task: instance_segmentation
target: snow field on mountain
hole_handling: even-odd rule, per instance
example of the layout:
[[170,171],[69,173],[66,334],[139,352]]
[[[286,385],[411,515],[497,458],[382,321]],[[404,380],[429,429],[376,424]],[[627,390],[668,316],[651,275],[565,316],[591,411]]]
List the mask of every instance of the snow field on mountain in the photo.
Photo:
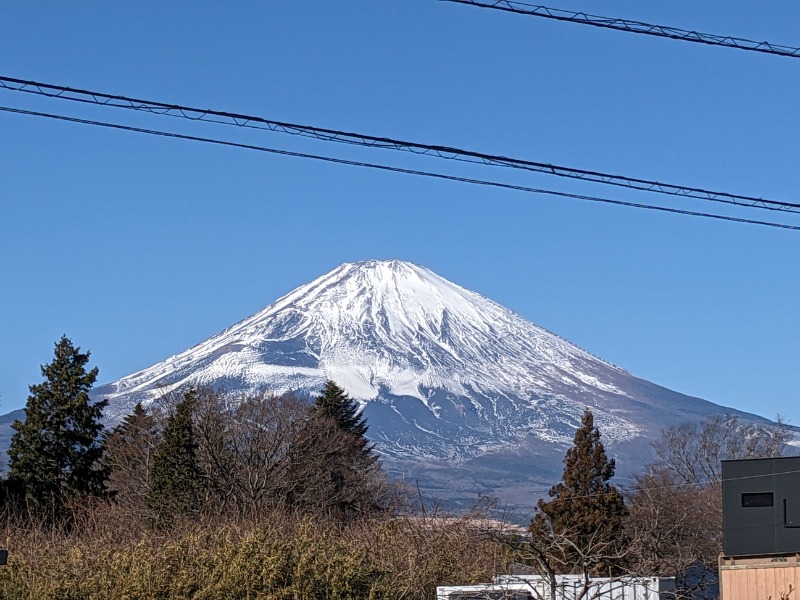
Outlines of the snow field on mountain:
[[700,414],[719,408],[643,381],[577,347],[490,300],[442,278],[425,267],[398,260],[347,263],[280,298],[262,310],[201,343],[158,364],[98,389],[94,394],[110,399],[107,417],[111,423],[125,415],[138,400],[148,404],[164,393],[190,384],[224,388],[233,394],[298,392],[312,396],[331,378],[363,405],[378,452],[388,459],[443,460],[456,464],[516,448],[561,448],[570,442],[585,407],[591,408],[606,440],[612,444],[646,439],[657,428],[681,418],[686,410]]

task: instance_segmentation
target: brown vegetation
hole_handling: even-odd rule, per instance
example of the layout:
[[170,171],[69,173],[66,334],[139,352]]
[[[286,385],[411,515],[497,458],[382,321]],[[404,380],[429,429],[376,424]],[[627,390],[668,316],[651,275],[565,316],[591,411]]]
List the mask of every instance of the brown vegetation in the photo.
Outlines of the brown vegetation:
[[[181,397],[167,397],[150,413],[139,407],[103,439],[102,458],[74,474],[103,479],[89,494],[47,492],[61,510],[48,514],[34,498],[35,486],[0,485],[0,545],[10,549],[9,564],[0,569],[0,599],[160,599],[164,598],[387,599],[433,598],[436,586],[486,582],[515,562],[545,577],[555,598],[556,574],[577,573],[584,577],[582,597],[590,597],[590,576],[675,576],[688,595],[716,579],[716,561],[721,545],[720,459],[781,455],[788,433],[785,428],[742,426],[736,419],[714,418],[700,424],[668,428],[655,445],[658,461],[639,477],[625,499],[611,482],[616,465],[607,455],[588,409],[565,458],[563,479],[550,490],[550,501],[540,500],[527,531],[502,523],[485,527],[487,512],[459,517],[413,513],[407,489],[388,480],[365,434],[368,426],[347,394],[330,381],[314,406],[292,395],[234,398],[217,392],[191,390]],[[684,577],[699,565],[701,579]]]
[[232,398],[216,392],[191,390],[181,397],[165,397],[150,415],[140,406],[105,438],[102,468],[110,470],[107,496],[64,498],[68,519],[48,519],[18,502],[7,502],[0,510],[0,545],[9,548],[9,565],[0,569],[0,599],[84,599],[349,598],[432,598],[436,585],[484,581],[505,569],[511,555],[474,525],[474,516],[412,515],[404,488],[387,480],[373,451],[358,430],[350,431],[293,395]]
[[722,546],[721,460],[782,456],[791,434],[779,417],[777,427],[741,423],[736,417],[715,416],[700,423],[687,423],[665,429],[654,445],[658,459],[639,476],[625,499],[629,514],[625,526],[631,542],[629,568],[633,573],[675,577],[687,598],[712,587],[718,582],[717,563]]
[[142,527],[140,522],[116,506],[101,504],[78,511],[72,531],[21,524],[21,519],[2,519],[0,542],[10,549],[9,565],[0,569],[0,598],[17,600],[128,599],[327,598],[432,599],[436,585],[477,583],[505,570],[510,557],[507,551],[473,526],[470,517],[456,519],[439,517],[368,519],[344,525],[340,522],[277,511],[256,520],[200,520],[179,522],[168,532],[155,532]]

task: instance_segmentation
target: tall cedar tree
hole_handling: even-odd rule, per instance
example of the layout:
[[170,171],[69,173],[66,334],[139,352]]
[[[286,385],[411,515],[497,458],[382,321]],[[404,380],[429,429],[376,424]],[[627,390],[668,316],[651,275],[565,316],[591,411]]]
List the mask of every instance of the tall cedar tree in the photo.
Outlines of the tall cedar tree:
[[108,470],[100,465],[103,449],[101,441],[103,426],[100,421],[107,401],[91,402],[88,393],[98,376],[98,369],[85,370],[91,353],[81,353],[65,335],[55,344],[54,361],[41,367],[44,382],[29,387],[30,394],[27,400],[24,422],[16,420],[11,426],[15,431],[9,449],[9,482],[20,491],[31,508],[53,515],[60,513],[66,499],[104,495]]
[[547,533],[553,543],[552,557],[560,570],[579,571],[586,569],[593,574],[609,576],[619,574],[623,521],[626,511],[622,495],[609,481],[615,472],[615,460],[607,458],[599,430],[594,424],[592,413],[587,409],[575,434],[573,447],[568,450],[564,460],[565,466],[561,482],[549,490],[550,501],[539,500],[537,506],[538,510],[529,528],[534,537]]
[[184,393],[183,399],[177,403],[165,426],[162,439],[156,450],[149,476],[149,487],[146,498],[147,507],[153,512],[157,525],[169,526],[176,516],[190,516],[199,512],[203,485],[203,474],[197,459],[197,444],[192,421],[197,401],[197,394],[194,389]]
[[364,447],[368,445],[365,435],[368,429],[366,418],[359,414],[359,406],[357,402],[349,397],[347,393],[333,381],[327,380],[321,395],[315,398],[315,408],[318,414],[333,419],[342,430],[364,440]]

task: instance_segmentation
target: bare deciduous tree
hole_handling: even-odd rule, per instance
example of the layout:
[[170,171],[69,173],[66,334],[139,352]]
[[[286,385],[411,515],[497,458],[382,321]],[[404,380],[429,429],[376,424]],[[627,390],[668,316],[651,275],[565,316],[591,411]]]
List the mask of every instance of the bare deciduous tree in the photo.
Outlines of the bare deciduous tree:
[[742,422],[738,417],[717,415],[698,423],[686,423],[663,430],[661,437],[654,445],[659,465],[674,473],[680,482],[690,484],[705,484],[719,481],[721,477],[721,460],[774,457],[783,455],[791,433],[781,417],[777,418],[776,425]]
[[103,462],[110,470],[108,489],[120,506],[131,514],[143,517],[146,510],[145,499],[150,483],[150,469],[160,438],[155,418],[146,411],[141,404],[137,404],[132,413],[125,418],[121,424],[108,434],[105,440]]
[[241,513],[257,513],[282,502],[280,491],[287,476],[294,439],[309,417],[308,405],[292,395],[279,396],[265,395],[232,399],[220,393],[205,392],[196,415],[196,425],[201,461],[210,478],[211,502],[216,504],[215,510],[234,509]]
[[681,595],[690,597],[716,584],[717,559],[721,548],[721,508],[719,482],[703,485],[682,483],[673,472],[663,468],[653,468],[648,472],[637,477],[635,486],[628,496],[629,515],[626,524],[631,542],[631,570],[637,574],[675,577]]
[[294,441],[290,475],[286,481],[286,497],[289,505],[347,519],[375,512],[385,506],[391,486],[387,482],[380,464],[371,453],[365,453],[361,438],[340,428],[334,420],[313,413],[303,428],[298,431]]
[[232,398],[220,393],[206,391],[201,394],[195,417],[195,428],[198,441],[200,462],[209,479],[207,509],[217,512],[233,510],[240,514],[260,514],[276,508],[316,512],[348,517],[370,511],[382,503],[382,495],[387,488],[383,471],[373,455],[366,453],[359,437],[342,430],[334,421],[315,412],[307,402],[293,395],[266,395]]
[[627,495],[628,517],[625,524],[633,542],[631,555],[636,561],[630,566],[636,573],[675,577],[681,594],[695,597],[714,587],[717,581],[717,561],[722,545],[721,460],[774,457],[784,455],[791,433],[780,417],[775,426],[741,421],[738,417],[715,416],[698,423],[687,423],[667,428],[654,444],[658,460],[641,475]]

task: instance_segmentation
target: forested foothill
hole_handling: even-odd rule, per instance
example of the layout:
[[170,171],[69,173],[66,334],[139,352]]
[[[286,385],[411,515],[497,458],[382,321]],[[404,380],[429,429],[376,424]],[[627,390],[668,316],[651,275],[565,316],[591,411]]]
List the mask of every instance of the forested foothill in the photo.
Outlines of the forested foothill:
[[666,429],[654,444],[656,457],[627,489],[614,484],[615,461],[607,453],[590,410],[586,408],[564,460],[564,473],[544,499],[531,498],[533,517],[525,527],[505,522],[486,505],[467,514],[447,515],[424,503],[418,491],[387,479],[356,401],[331,380],[312,402],[292,395],[237,396],[203,388],[165,395],[148,407],[139,404],[112,430],[100,423],[105,402],[92,402],[88,394],[99,373],[88,365],[90,356],[64,337],[56,343],[53,360],[42,367],[43,382],[30,387],[25,421],[14,422],[7,472],[0,482],[0,545],[9,549],[9,564],[0,568],[0,599],[155,598],[433,598],[436,586],[488,582],[495,574],[532,573],[545,577],[555,597],[556,574],[583,574],[583,598],[592,598],[591,577],[676,576],[681,596],[713,597],[721,535],[720,460],[783,455],[790,433],[785,426],[765,427],[722,416]]

